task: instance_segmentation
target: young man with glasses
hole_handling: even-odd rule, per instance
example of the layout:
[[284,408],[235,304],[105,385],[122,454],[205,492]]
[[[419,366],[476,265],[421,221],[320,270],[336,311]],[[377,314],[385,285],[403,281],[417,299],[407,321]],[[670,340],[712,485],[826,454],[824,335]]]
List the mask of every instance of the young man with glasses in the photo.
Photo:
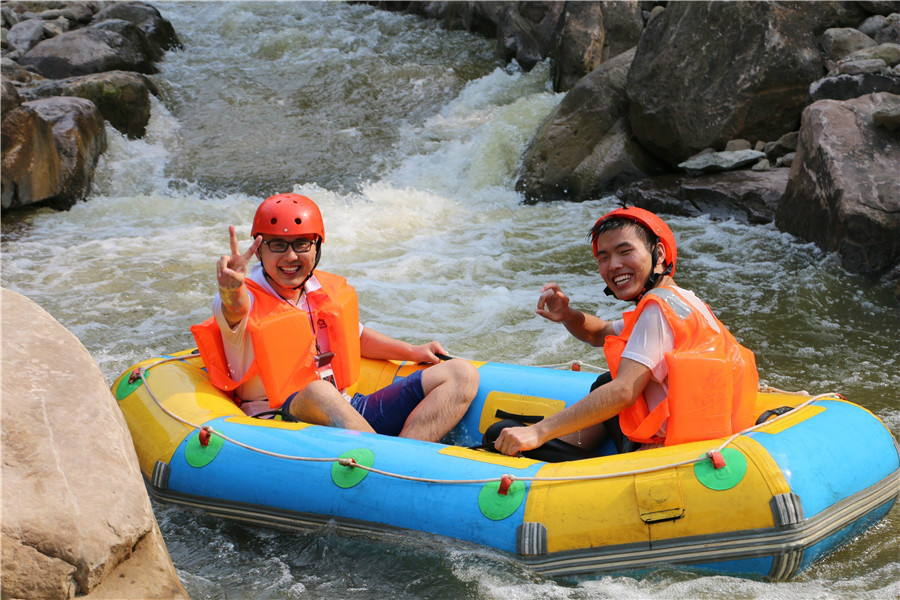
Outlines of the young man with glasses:
[[[217,264],[218,293],[213,302],[213,317],[191,328],[214,386],[232,393],[249,414],[276,407],[305,422],[437,442],[460,421],[478,390],[478,371],[470,362],[457,359],[441,362],[438,356],[445,353],[439,341],[415,346],[360,325],[356,293],[343,277],[317,270],[325,234],[320,210],[311,199],[297,194],[279,194],[266,199],[257,209],[251,232],[253,243],[241,253],[234,227],[229,227],[231,253],[221,257]],[[369,395],[347,398],[344,390],[358,378],[361,357],[434,364]],[[254,254],[260,262],[247,271]]]

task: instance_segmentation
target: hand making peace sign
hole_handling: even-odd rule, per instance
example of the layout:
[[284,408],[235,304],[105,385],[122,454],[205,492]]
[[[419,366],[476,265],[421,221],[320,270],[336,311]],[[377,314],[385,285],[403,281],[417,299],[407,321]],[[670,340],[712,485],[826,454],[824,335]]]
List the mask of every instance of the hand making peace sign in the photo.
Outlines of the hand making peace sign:
[[219,287],[228,290],[235,290],[241,287],[246,277],[247,266],[262,242],[262,236],[257,236],[249,248],[245,252],[240,253],[234,225],[229,227],[231,255],[222,255],[217,264],[217,278]]

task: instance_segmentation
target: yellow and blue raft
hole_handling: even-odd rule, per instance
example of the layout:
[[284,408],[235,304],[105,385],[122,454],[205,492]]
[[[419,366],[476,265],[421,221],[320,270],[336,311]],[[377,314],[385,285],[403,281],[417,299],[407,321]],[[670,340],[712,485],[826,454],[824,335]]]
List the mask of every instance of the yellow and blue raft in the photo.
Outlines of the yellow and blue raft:
[[[597,374],[496,363],[477,363],[481,387],[466,416],[450,434],[454,444],[438,444],[313,425],[247,417],[225,394],[210,384],[199,354],[188,351],[143,361],[123,374],[111,387],[128,424],[149,491],[158,500],[199,507],[215,515],[246,522],[290,529],[316,527],[330,521],[346,532],[377,533],[415,530],[484,545],[509,554],[536,571],[553,576],[581,576],[677,565],[735,575],[787,580],[829,551],[881,520],[900,494],[900,452],[893,436],[875,415],[837,395],[804,396],[779,392],[759,392],[756,415],[784,406],[791,409],[735,436],[619,455],[608,445],[592,458],[556,463],[509,457],[478,449],[484,431],[505,413],[547,416],[584,397]],[[362,375],[350,392],[369,393],[422,367],[396,362],[363,360]]]

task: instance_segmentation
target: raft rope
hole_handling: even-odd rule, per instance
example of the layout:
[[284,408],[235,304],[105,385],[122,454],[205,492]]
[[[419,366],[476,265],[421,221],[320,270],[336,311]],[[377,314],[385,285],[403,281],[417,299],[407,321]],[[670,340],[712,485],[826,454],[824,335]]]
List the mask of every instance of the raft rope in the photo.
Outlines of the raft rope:
[[482,484],[500,482],[501,487],[498,493],[503,493],[513,481],[544,482],[567,482],[597,480],[650,473],[697,463],[710,459],[717,470],[726,464],[720,452],[738,437],[775,422],[797,411],[818,400],[826,398],[843,398],[839,393],[826,393],[817,395],[803,402],[789,411],[732,435],[717,447],[696,458],[642,469],[590,475],[553,477],[520,477],[510,474],[504,474],[499,477],[479,479],[442,479],[418,477],[383,470],[357,463],[353,458],[335,457],[306,457],[279,453],[255,447],[236,440],[216,430],[208,425],[198,425],[183,418],[167,409],[154,393],[147,380],[145,373],[151,369],[166,363],[176,361],[184,361],[186,357],[172,357],[162,359],[145,367],[139,367],[133,370],[129,378],[129,383],[141,379],[152,399],[163,412],[175,420],[199,432],[204,437],[214,434],[235,445],[250,451],[277,458],[309,462],[336,462],[343,466],[355,468],[398,479],[426,483],[451,485],[466,484]]

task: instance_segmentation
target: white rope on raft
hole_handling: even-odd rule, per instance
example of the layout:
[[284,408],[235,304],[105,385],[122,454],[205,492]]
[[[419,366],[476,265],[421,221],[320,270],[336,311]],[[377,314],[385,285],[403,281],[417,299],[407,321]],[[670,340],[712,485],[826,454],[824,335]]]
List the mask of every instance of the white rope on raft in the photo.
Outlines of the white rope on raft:
[[174,361],[182,361],[186,357],[173,357],[162,359],[146,367],[139,367],[132,372],[129,382],[137,378],[141,379],[152,399],[163,412],[175,420],[193,429],[216,435],[226,441],[250,451],[277,458],[308,462],[337,462],[343,466],[356,468],[386,476],[409,481],[436,484],[481,484],[497,482],[523,481],[534,482],[568,482],[607,479],[655,472],[701,462],[712,458],[738,437],[775,422],[823,398],[842,398],[838,393],[826,393],[817,395],[803,402],[789,411],[732,435],[717,447],[696,458],[647,468],[611,473],[577,476],[549,477],[520,477],[510,474],[505,474],[500,477],[477,479],[443,479],[416,477],[387,471],[356,463],[353,458],[335,457],[317,458],[283,454],[255,447],[236,440],[216,430],[208,425],[197,425],[183,418],[167,409],[152,390],[145,376],[146,372],[162,364]]

